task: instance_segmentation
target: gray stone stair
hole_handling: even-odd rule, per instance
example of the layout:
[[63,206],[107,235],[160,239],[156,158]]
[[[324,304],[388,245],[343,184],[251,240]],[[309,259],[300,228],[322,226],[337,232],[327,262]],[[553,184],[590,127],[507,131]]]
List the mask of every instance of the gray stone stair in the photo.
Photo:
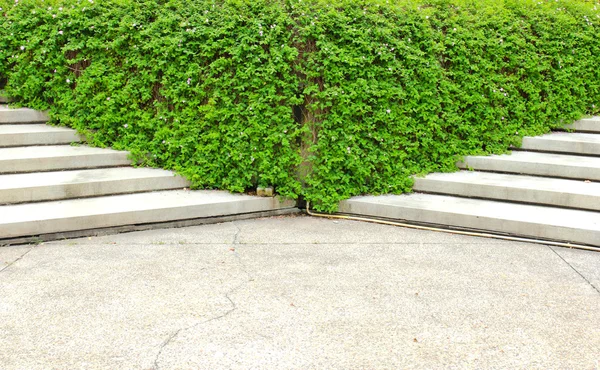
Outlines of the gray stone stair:
[[415,178],[414,194],[355,197],[340,203],[340,212],[410,222],[446,227],[488,232],[553,241],[600,246],[600,119],[596,117],[579,121],[569,126],[575,133],[557,132],[537,137],[525,137],[521,149],[505,155],[479,156],[469,156],[457,165],[464,171],[441,174],[430,174],[422,178]]
[[165,191],[57,201],[14,205],[0,206],[0,235],[4,238],[11,238],[27,235],[41,235],[85,229],[95,229],[128,225],[156,223],[190,219],[205,218],[271,211],[294,207],[294,202],[281,202],[275,197],[264,198],[218,191],[195,191],[173,190]]
[[584,133],[553,132],[549,134],[537,137],[524,137],[521,149],[525,150],[551,152],[565,153],[581,155],[600,155],[600,134]]
[[585,132],[600,133],[600,117],[593,117],[579,120],[573,123],[565,126],[566,129],[573,130],[581,132]]
[[513,235],[600,246],[600,213],[596,212],[495,201],[448,196],[415,193],[408,195],[355,197],[341,202],[339,212],[428,224],[448,226]]
[[261,197],[231,194],[223,191],[188,191],[189,182],[169,171],[157,169],[130,167],[128,152],[89,147],[77,144],[82,140],[75,131],[67,128],[48,126],[42,123],[48,120],[47,114],[28,109],[11,109],[0,105],[0,245],[78,236],[161,227],[168,225],[176,226],[215,222],[237,218],[246,218],[298,212],[294,201],[281,201],[275,197]]
[[123,151],[117,151],[110,149],[94,148],[83,146],[77,146],[62,145],[58,146],[39,146],[4,148],[0,148],[0,174],[49,171],[90,168],[122,166],[130,165],[127,152]]
[[82,140],[74,130],[62,127],[54,127],[43,124],[22,124],[16,125],[4,124],[0,126],[0,147],[12,147],[38,145],[53,145],[77,143]]
[[181,189],[189,186],[189,181],[179,176],[175,176],[172,172],[159,169],[145,168],[117,167],[97,169],[29,173],[21,174],[0,175],[0,203],[8,204],[77,198],[172,189]]
[[457,165],[463,169],[469,169],[483,171],[523,174],[552,177],[591,180],[600,181],[600,157],[590,157],[548,153],[515,151],[511,154],[502,155],[480,156],[468,156]]
[[472,171],[461,171],[453,173],[438,173],[430,174],[423,178],[415,178],[414,191],[418,192],[461,196],[467,197],[545,205],[569,208],[576,208],[600,211],[600,183],[583,181],[541,177]]
[[48,117],[47,113],[34,110],[28,108],[24,108],[12,109],[5,105],[0,105],[0,124],[24,124],[46,122],[48,121]]

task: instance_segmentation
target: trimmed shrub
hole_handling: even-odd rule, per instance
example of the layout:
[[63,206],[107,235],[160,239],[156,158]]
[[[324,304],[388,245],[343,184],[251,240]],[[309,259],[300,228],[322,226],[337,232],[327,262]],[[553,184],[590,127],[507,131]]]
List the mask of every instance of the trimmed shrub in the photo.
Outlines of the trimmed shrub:
[[597,113],[600,102],[600,14],[598,3],[574,0],[546,1],[497,0],[483,1],[440,0],[424,1],[320,1],[316,0],[196,1],[122,0],[84,1],[0,0],[0,84],[19,104],[50,110],[54,122],[80,130],[93,145],[130,150],[138,164],[170,168],[189,178],[195,188],[217,188],[240,192],[273,184],[279,194],[295,198],[302,195],[322,211],[334,211],[339,200],[358,194],[403,193],[411,190],[413,174],[456,170],[455,161],[466,154],[505,153],[511,145],[519,145],[522,136],[541,134],[587,114]]

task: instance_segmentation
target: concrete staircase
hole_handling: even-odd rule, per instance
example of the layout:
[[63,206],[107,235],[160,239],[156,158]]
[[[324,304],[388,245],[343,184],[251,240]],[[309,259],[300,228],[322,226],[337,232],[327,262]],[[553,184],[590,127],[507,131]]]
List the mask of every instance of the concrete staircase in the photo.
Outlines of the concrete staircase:
[[131,167],[127,152],[108,149],[93,148],[77,144],[82,141],[74,130],[44,124],[49,118],[42,112],[26,109],[10,109],[0,104],[0,245],[124,231],[141,230],[154,227],[183,226],[234,219],[298,212],[294,202],[282,201],[272,197],[257,197],[220,191],[190,191],[188,181],[168,171],[157,169]]
[[555,132],[539,137],[525,137],[521,148],[509,155],[479,156],[466,157],[459,165],[463,170],[455,173],[438,173],[415,179],[414,194],[400,195],[354,197],[340,203],[340,212],[416,223],[438,225],[445,227],[481,231],[595,246],[600,246],[600,117],[581,120],[567,127],[576,132]]

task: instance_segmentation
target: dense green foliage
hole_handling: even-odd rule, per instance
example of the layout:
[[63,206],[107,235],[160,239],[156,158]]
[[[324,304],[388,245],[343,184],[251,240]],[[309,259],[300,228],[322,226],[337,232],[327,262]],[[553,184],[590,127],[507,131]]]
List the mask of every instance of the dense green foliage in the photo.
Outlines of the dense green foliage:
[[0,0],[0,82],[17,103],[50,110],[53,121],[85,132],[91,144],[130,150],[141,164],[173,169],[190,178],[195,187],[245,191],[260,185],[274,185],[278,193],[291,197],[304,196],[321,210],[333,211],[338,201],[354,194],[410,192],[412,174],[454,170],[457,158],[466,154],[499,153],[518,143],[523,135],[539,134],[586,114],[597,113],[600,102],[600,8],[597,2],[570,0],[551,1],[487,0],[376,1],[260,0],[251,1],[71,0]]

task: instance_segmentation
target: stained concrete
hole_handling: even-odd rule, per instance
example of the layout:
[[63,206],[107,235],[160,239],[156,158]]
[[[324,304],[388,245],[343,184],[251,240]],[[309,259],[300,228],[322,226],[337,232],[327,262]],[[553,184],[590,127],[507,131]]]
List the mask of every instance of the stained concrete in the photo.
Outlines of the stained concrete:
[[541,245],[507,242],[349,221],[296,217],[279,217],[161,231],[142,232],[48,243],[36,246],[0,248],[0,263],[6,266],[0,274],[0,361],[3,369],[85,368],[90,369],[309,369],[474,368],[593,369],[598,367],[600,340],[600,293],[597,288],[600,253],[554,248]]

